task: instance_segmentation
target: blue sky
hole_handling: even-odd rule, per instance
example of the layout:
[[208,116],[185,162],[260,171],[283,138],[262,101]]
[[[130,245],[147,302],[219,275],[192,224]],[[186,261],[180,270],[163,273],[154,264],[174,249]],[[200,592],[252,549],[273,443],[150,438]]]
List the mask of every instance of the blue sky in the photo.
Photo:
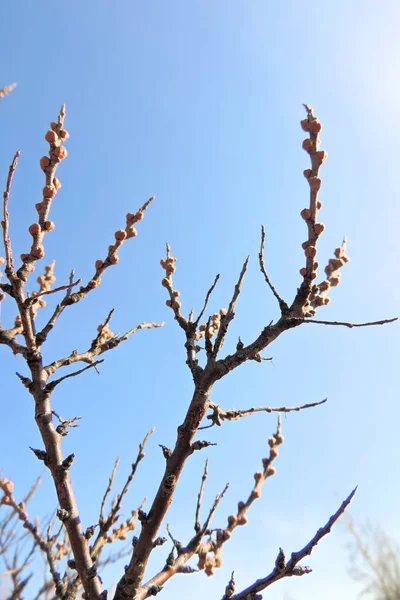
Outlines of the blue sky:
[[[279,313],[257,267],[260,224],[267,230],[266,256],[269,273],[283,296],[290,302],[299,284],[305,226],[298,213],[307,203],[307,187],[301,172],[310,165],[301,145],[302,102],[310,103],[323,123],[322,146],[330,156],[322,168],[321,218],[327,227],[318,247],[323,264],[346,233],[351,261],[343,270],[341,285],[331,293],[331,305],[319,311],[319,319],[362,321],[398,316],[400,142],[399,3],[331,0],[308,7],[301,2],[253,0],[118,2],[27,3],[16,0],[2,7],[2,62],[0,86],[17,80],[18,88],[0,104],[0,164],[4,179],[14,151],[22,150],[10,205],[12,233],[16,255],[25,251],[44,179],[38,161],[47,150],[43,135],[64,101],[67,106],[68,156],[57,172],[63,186],[51,209],[56,228],[47,238],[46,259],[56,258],[57,284],[64,284],[72,267],[84,280],[90,277],[95,259],[103,258],[114,231],[123,225],[126,211],[135,211],[151,194],[157,197],[139,226],[139,236],[122,247],[119,266],[108,270],[98,291],[65,313],[44,354],[48,361],[86,347],[110,308],[115,307],[112,331],[123,331],[144,320],[166,321],[164,329],[139,333],[106,357],[99,377],[92,371],[59,387],[54,394],[54,409],[65,417],[83,415],[82,425],[65,440],[65,451],[77,453],[72,473],[84,525],[96,521],[100,499],[116,456],[121,456],[120,486],[146,430],[156,425],[143,465],[125,506],[126,514],[146,496],[151,500],[164,465],[158,444],[173,445],[176,427],[182,419],[193,389],[184,356],[183,337],[166,306],[159,263],[167,240],[178,260],[175,284],[182,294],[183,310],[198,309],[217,271],[222,275],[210,309],[226,306],[245,255],[251,254],[250,268],[225,351],[234,347],[238,334],[248,343]],[[285,334],[267,351],[274,363],[246,364],[215,387],[211,398],[225,408],[270,405],[297,405],[329,397],[325,406],[283,418],[285,441],[277,465],[277,476],[268,481],[247,525],[224,549],[224,568],[210,580],[201,575],[176,577],[162,593],[166,600],[191,591],[191,598],[220,597],[234,568],[239,589],[271,571],[279,545],[288,553],[303,546],[357,483],[360,487],[351,511],[357,520],[369,519],[400,535],[398,465],[398,324],[382,328],[353,330],[308,325]],[[205,457],[209,458],[208,502],[229,480],[231,488],[214,521],[217,527],[249,490],[276,422],[272,415],[260,415],[207,432],[217,446],[191,457],[167,519],[177,537],[185,542],[192,533],[195,503]],[[31,400],[12,373],[25,367],[1,347],[2,416],[1,467],[22,495],[40,469],[27,446],[40,446]],[[265,597],[279,600],[354,597],[360,589],[348,576],[347,538],[340,526],[318,546],[309,561],[313,575],[278,583]],[[45,517],[56,504],[46,473],[31,510]],[[2,320],[7,325],[14,316],[8,301],[3,307]],[[121,567],[108,571],[108,587],[119,577]],[[163,564],[165,552],[160,549],[151,569]]]

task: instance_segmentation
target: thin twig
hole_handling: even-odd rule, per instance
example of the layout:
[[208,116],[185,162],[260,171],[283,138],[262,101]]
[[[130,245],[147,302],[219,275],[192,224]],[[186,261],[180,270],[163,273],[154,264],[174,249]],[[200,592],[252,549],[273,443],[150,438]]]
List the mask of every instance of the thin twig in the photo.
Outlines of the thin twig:
[[99,516],[99,520],[100,522],[105,519],[104,518],[104,508],[106,500],[108,496],[111,491],[113,483],[116,473],[118,465],[120,461],[119,457],[117,457],[115,461],[113,469],[110,477],[109,478],[108,484],[102,499]]
[[6,265],[5,272],[12,284],[14,282],[15,276],[13,257],[10,238],[9,235],[9,222],[8,203],[13,176],[17,167],[19,157],[21,153],[17,151],[9,168],[8,173],[5,190],[3,194],[3,219],[2,223],[3,233],[3,241],[6,258]]
[[103,497],[100,512],[100,520],[99,518],[100,529],[91,551],[93,557],[98,559],[103,547],[107,541],[107,533],[115,522],[117,515],[120,510],[123,498],[128,491],[130,485],[134,477],[140,462],[142,461],[145,456],[144,451],[145,446],[150,436],[155,431],[153,426],[147,433],[144,439],[139,445],[139,450],[135,461],[131,466],[131,470],[123,487],[121,492],[117,497],[111,508],[107,518],[104,518],[104,507],[106,499],[111,490],[112,485],[119,459],[116,461],[105,493]]
[[195,521],[194,529],[197,534],[201,530],[200,517],[200,512],[201,504],[204,492],[206,480],[208,475],[208,459],[206,459],[205,464],[204,471],[202,476],[200,490],[198,496],[196,508]]
[[68,374],[50,382],[46,386],[49,391],[53,391],[56,386],[66,379],[71,378],[69,377],[74,377],[92,368],[95,368],[100,364],[104,362],[104,358],[96,361],[81,369]]
[[376,321],[360,323],[356,323],[337,321],[329,321],[313,319],[306,319],[302,322],[306,323],[310,323],[327,325],[340,326],[344,326],[349,328],[382,325],[394,322],[398,320],[398,317]]
[[206,309],[210,297],[215,288],[220,277],[220,274],[217,274],[214,281],[212,285],[209,289],[206,295],[203,307],[201,311],[194,324],[196,329]]
[[257,581],[239,593],[231,596],[231,600],[247,600],[247,598],[255,598],[256,594],[267,588],[272,584],[281,579],[288,576],[300,576],[311,572],[310,567],[297,566],[302,559],[311,554],[314,548],[323,537],[330,533],[331,529],[334,524],[344,512],[346,508],[352,500],[357,490],[357,486],[342,503],[338,510],[330,518],[326,524],[318,530],[314,537],[298,552],[293,552],[290,559],[286,565],[280,566],[276,565],[273,571],[266,577]]
[[233,295],[230,302],[226,315],[221,317],[221,324],[214,344],[213,353],[213,357],[216,358],[221,347],[223,343],[230,323],[233,319],[235,315],[234,311],[238,297],[240,293],[244,277],[247,270],[248,263],[250,257],[248,256],[245,261],[243,265],[240,273],[239,278],[235,286]]
[[289,310],[289,307],[285,301],[281,298],[276,289],[272,283],[268,275],[265,267],[264,256],[265,237],[265,233],[264,224],[261,227],[261,242],[259,254],[259,259],[260,269],[264,276],[265,280],[276,299],[277,299],[282,315],[286,314]]
[[227,411],[222,410],[217,404],[210,402],[208,407],[214,412],[206,417],[213,423],[207,426],[199,427],[199,430],[210,428],[216,425],[220,426],[224,420],[237,420],[240,418],[248,416],[258,412],[265,412],[270,413],[274,412],[285,413],[294,412],[322,405],[327,401],[327,397],[324,400],[295,407],[288,407],[284,406],[280,407],[262,407],[239,410],[232,409]]
[[49,320],[41,331],[36,334],[36,342],[39,346],[43,344],[46,340],[48,335],[55,325],[58,319],[61,315],[65,308],[67,304],[68,298],[70,297],[72,288],[74,284],[73,282],[74,270],[72,270],[69,277],[69,284],[66,289],[66,293],[62,301],[56,307],[52,315]]
[[66,290],[70,291],[70,290],[81,282],[81,279],[79,279],[74,282],[55,288],[54,289],[41,292],[37,292],[33,298],[37,298],[41,296],[53,294],[62,291]]
[[204,532],[205,533],[208,529],[214,514],[220,502],[229,488],[230,484],[226,483],[225,487],[221,493],[217,495],[210,510],[207,518],[202,528],[202,532]]

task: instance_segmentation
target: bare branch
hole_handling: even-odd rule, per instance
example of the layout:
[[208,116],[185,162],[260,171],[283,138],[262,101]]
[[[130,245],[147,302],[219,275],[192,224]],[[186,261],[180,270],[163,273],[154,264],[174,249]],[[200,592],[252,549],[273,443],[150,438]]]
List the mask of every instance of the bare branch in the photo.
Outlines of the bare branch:
[[264,256],[265,234],[265,230],[262,224],[261,231],[261,243],[259,255],[259,259],[260,269],[264,276],[265,280],[273,294],[277,300],[282,314],[283,315],[287,314],[289,310],[289,307],[285,301],[281,298],[276,289],[273,285],[268,275],[265,267]]
[[207,307],[209,299],[216,286],[218,281],[220,277],[220,274],[217,274],[214,281],[212,285],[209,289],[206,295],[203,307],[199,315],[194,323],[195,328],[197,329],[197,327]]
[[70,290],[81,282],[81,279],[79,279],[74,282],[72,282],[62,286],[60,286],[51,290],[41,291],[43,292],[37,292],[35,296],[33,297],[35,298],[60,292],[65,290],[70,291]]
[[[117,520],[117,516],[121,508],[123,498],[126,494],[138,468],[139,464],[145,456],[144,449],[150,436],[154,431],[154,427],[147,432],[144,439],[139,445],[139,450],[135,461],[131,466],[131,470],[123,487],[113,504],[107,518],[104,518],[104,507],[106,498],[110,492],[115,475],[119,459],[115,463],[107,488],[102,500],[100,511],[100,516],[99,521],[100,529],[91,551],[92,556],[98,559],[103,547],[110,539],[107,534],[112,526]],[[133,530],[135,525],[133,517],[138,515],[138,511],[133,511],[132,516],[128,521],[126,527],[123,527],[124,535],[128,529]],[[114,538],[118,536],[118,532],[115,532]]]
[[28,350],[26,346],[19,344],[15,338],[15,328],[8,330],[4,330],[0,329],[0,343],[9,346],[12,351],[14,355],[21,354],[26,359]]
[[373,326],[382,325],[394,322],[398,320],[398,317],[394,317],[396,318],[385,319],[377,321],[366,322],[362,323],[356,323],[337,321],[329,321],[313,319],[306,319],[302,322],[306,323],[310,323],[326,325],[340,326],[344,326],[350,328]]
[[298,552],[293,552],[290,559],[286,565],[276,565],[273,571],[267,577],[258,580],[253,584],[239,593],[231,596],[231,600],[246,600],[249,598],[255,598],[255,594],[260,592],[282,578],[290,576],[300,576],[311,572],[310,567],[297,566],[302,559],[311,554],[314,548],[323,537],[330,533],[332,527],[343,513],[353,498],[357,490],[357,486],[344,501],[334,515],[332,515],[326,524],[318,530],[314,537]]
[[104,324],[100,325],[101,330],[92,343],[90,348],[86,352],[80,353],[76,351],[72,352],[68,357],[59,359],[44,367],[44,371],[49,378],[57,369],[79,362],[87,362],[91,366],[95,364],[94,357],[113,349],[126,340],[138,331],[144,329],[148,329],[162,327],[164,323],[143,323],[133,328],[121,336],[112,334]]
[[200,512],[201,504],[204,492],[205,485],[208,474],[208,459],[206,459],[205,464],[204,471],[202,476],[200,490],[198,496],[196,508],[195,519],[195,523],[194,528],[196,533],[199,533],[201,529],[200,518]]
[[9,221],[8,204],[13,176],[17,167],[19,157],[21,153],[17,151],[14,156],[13,160],[9,167],[5,190],[3,193],[3,218],[2,222],[3,236],[3,241],[6,259],[5,272],[12,285],[14,283],[16,275],[14,269],[13,257],[10,238],[9,235]]
[[104,362],[104,358],[96,361],[81,369],[68,374],[59,378],[48,383],[46,387],[48,391],[53,391],[56,386],[66,379],[77,376],[86,371],[94,367],[97,371],[96,367],[100,364]]
[[236,306],[237,299],[238,299],[245,274],[246,273],[249,260],[250,257],[248,256],[243,264],[242,269],[237,282],[235,286],[234,292],[232,297],[226,314],[221,317],[221,323],[214,345],[213,353],[213,357],[216,358],[220,349],[222,346],[230,323],[233,319],[235,315],[234,311]]
[[210,510],[206,520],[203,526],[201,531],[204,533],[208,530],[212,519],[219,504],[222,499],[229,488],[229,483],[227,483],[221,493],[217,495]]
[[75,284],[73,281],[74,270],[72,270],[69,277],[69,283],[66,289],[66,293],[61,303],[57,305],[52,315],[47,323],[41,331],[36,334],[36,342],[40,347],[46,340],[48,335],[55,325],[58,319],[61,315],[65,308],[67,304],[66,304],[71,294],[72,288]]
[[124,229],[117,230],[114,235],[115,239],[115,243],[109,246],[108,253],[104,260],[96,260],[95,265],[95,272],[92,278],[86,285],[81,287],[78,292],[71,294],[63,301],[66,305],[75,304],[84,298],[92,290],[98,287],[101,281],[101,277],[105,270],[111,266],[116,265],[119,260],[118,252],[124,241],[137,236],[137,229],[133,226],[144,218],[144,213],[148,207],[155,198],[155,196],[151,196],[136,213],[127,213],[126,218],[126,224]]
[[218,405],[212,402],[209,402],[209,408],[214,412],[206,417],[212,421],[211,425],[199,427],[199,430],[209,428],[215,425],[221,426],[223,421],[226,420],[232,421],[260,412],[265,412],[269,413],[276,412],[281,412],[285,413],[294,412],[322,405],[327,401],[327,398],[318,402],[310,403],[295,407],[269,407],[251,408],[243,410],[236,410],[232,409],[227,411],[222,410]]
[[109,479],[108,484],[102,499],[100,510],[99,518],[99,522],[103,521],[104,519],[104,508],[106,500],[111,491],[113,483],[116,473],[120,460],[118,456],[115,461],[113,469],[111,475]]

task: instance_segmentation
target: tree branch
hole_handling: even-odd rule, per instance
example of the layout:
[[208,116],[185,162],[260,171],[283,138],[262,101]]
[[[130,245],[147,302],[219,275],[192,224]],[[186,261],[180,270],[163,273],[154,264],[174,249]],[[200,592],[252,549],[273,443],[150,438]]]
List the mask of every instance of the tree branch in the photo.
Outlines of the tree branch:
[[287,314],[289,310],[289,307],[285,301],[281,298],[276,289],[273,285],[268,275],[265,267],[264,256],[265,234],[265,230],[262,224],[261,231],[261,242],[259,254],[259,259],[260,269],[264,276],[265,280],[273,294],[277,300],[282,314],[283,315]]
[[244,590],[232,596],[230,600],[246,600],[249,598],[256,598],[255,594],[260,592],[282,578],[290,576],[300,576],[312,572],[309,567],[297,566],[302,559],[311,554],[314,548],[323,537],[330,533],[332,527],[343,513],[353,498],[357,490],[357,486],[344,501],[334,515],[332,515],[326,524],[318,530],[314,537],[298,552],[293,552],[289,561],[285,564],[277,564],[272,572],[267,577],[258,580]]
[[202,427],[199,427],[199,430],[209,428],[215,425],[221,426],[223,421],[226,420],[232,421],[260,412],[268,412],[266,413],[279,412],[288,413],[302,410],[322,405],[327,401],[327,398],[318,402],[310,403],[294,407],[269,407],[251,408],[243,410],[236,410],[232,409],[227,411],[222,410],[218,405],[212,402],[209,402],[209,407],[212,411],[212,414],[208,415],[207,418],[212,421],[211,425]]

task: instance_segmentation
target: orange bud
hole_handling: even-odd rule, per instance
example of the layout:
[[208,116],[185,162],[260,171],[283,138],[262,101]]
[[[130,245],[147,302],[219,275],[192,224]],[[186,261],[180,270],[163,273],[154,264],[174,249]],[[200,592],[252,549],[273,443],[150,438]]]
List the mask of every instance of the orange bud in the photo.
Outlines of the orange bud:
[[308,179],[311,175],[312,171],[312,169],[308,168],[303,171],[303,175]]
[[307,221],[308,220],[311,218],[311,213],[310,209],[306,208],[304,208],[300,213],[302,218]]
[[61,129],[59,133],[60,138],[65,141],[65,140],[69,138],[69,134],[67,130],[63,129]]
[[58,125],[56,122],[52,122],[51,121],[50,126],[53,131],[56,130],[56,129]]
[[67,157],[67,151],[65,147],[63,146],[57,146],[54,151],[55,156],[61,161],[62,160]]
[[256,499],[261,497],[261,490],[259,488],[255,488],[251,491],[251,495],[252,499]]
[[236,525],[237,521],[237,516],[235,515],[230,515],[227,520],[228,522],[228,526],[230,527],[234,527]]
[[110,263],[113,265],[117,264],[119,260],[119,258],[117,254],[113,253],[114,254],[110,254],[108,258]]
[[313,246],[308,246],[305,250],[305,256],[309,258],[313,258],[316,256],[317,252],[316,248]]
[[127,236],[127,238],[131,238],[137,236],[137,230],[132,226],[130,226],[126,228]]
[[53,144],[57,141],[58,137],[54,130],[50,130],[46,132],[45,137],[45,138],[48,143]]
[[121,229],[121,230],[116,231],[114,235],[116,240],[118,241],[122,241],[126,239],[127,235],[127,234],[125,230]]
[[61,182],[57,179],[59,178],[54,177],[53,180],[53,184],[55,188],[57,191],[62,187]]
[[95,265],[96,270],[98,270],[102,268],[103,266],[103,261],[101,260],[96,260]]
[[340,282],[340,275],[338,272],[337,276],[333,277],[330,278],[330,280],[331,286],[336,287]]
[[299,271],[301,276],[305,277],[307,274],[307,269],[303,267],[304,268],[299,269],[301,270]]
[[341,258],[344,254],[344,249],[341,247],[339,247],[335,249],[334,253],[337,258]]
[[322,125],[318,120],[314,120],[310,122],[309,129],[312,133],[316,134],[320,132],[322,129]]
[[43,194],[44,198],[53,198],[56,194],[56,190],[53,186],[49,185],[46,185],[43,189]]
[[55,227],[55,226],[54,222],[50,220],[46,220],[44,223],[44,229],[47,233],[48,232],[52,231]]
[[39,213],[41,209],[42,209],[43,205],[43,203],[42,202],[38,202],[40,203],[36,203],[35,206],[36,209]]
[[29,228],[29,232],[32,236],[37,235],[40,233],[41,229],[39,224],[37,223],[32,223]]
[[302,119],[300,123],[303,130],[305,131],[309,131],[310,127],[310,123],[308,119]]
[[100,279],[93,279],[88,282],[87,287],[89,290],[94,289],[100,284]]
[[167,278],[163,278],[161,284],[163,285],[161,286],[168,287],[169,285],[169,280]]
[[33,246],[31,250],[31,256],[32,256],[37,259],[41,259],[44,255],[44,249],[42,245],[36,245],[38,246]]
[[326,151],[322,150],[316,152],[316,155],[321,164],[325,162],[328,156],[328,154]]
[[322,223],[315,223],[314,226],[314,230],[316,234],[317,235],[321,235],[323,232],[325,228],[324,224]]
[[321,185],[321,179],[320,179],[317,177],[310,177],[308,180],[311,190],[319,190]]
[[302,145],[303,149],[308,152],[310,152],[311,151],[313,147],[313,143],[311,139],[310,138],[307,138],[303,141]]
[[40,160],[40,166],[43,171],[50,163],[50,160],[48,156],[43,156]]

